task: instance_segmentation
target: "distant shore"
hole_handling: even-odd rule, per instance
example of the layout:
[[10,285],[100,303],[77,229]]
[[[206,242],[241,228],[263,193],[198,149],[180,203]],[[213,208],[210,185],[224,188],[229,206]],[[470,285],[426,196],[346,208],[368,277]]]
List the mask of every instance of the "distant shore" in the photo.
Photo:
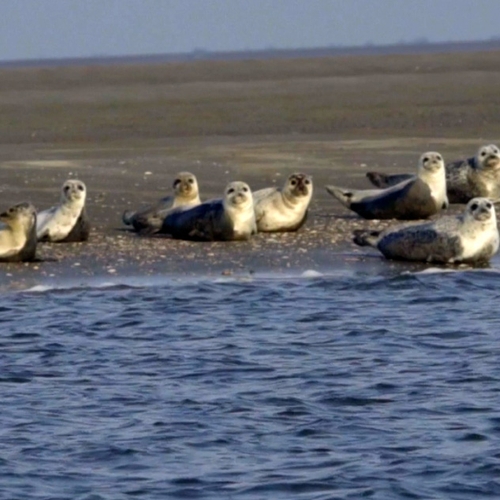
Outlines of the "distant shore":
[[267,49],[239,51],[210,51],[202,49],[196,49],[190,52],[155,54],[129,55],[121,55],[113,56],[104,54],[91,57],[70,58],[32,59],[0,61],[0,68],[45,67],[112,65],[162,64],[177,62],[212,61],[238,61],[252,59],[257,60],[338,57],[343,56],[361,56],[450,53],[495,51],[500,50],[500,38],[486,40],[473,40],[454,42],[429,42],[425,40],[408,41],[395,44],[377,45],[370,43],[354,46],[336,46],[280,49],[271,47]]

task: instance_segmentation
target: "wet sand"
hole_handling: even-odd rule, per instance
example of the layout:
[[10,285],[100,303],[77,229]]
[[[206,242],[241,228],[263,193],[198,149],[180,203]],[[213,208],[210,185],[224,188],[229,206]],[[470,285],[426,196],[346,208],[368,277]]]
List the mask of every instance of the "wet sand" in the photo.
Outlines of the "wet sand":
[[[361,188],[370,186],[364,175],[370,169],[413,172],[421,152],[436,149],[449,161],[472,155],[482,143],[500,143],[500,108],[498,94],[500,79],[500,58],[497,52],[482,53],[336,57],[299,60],[202,62],[100,67],[1,69],[0,74],[0,188],[3,208],[23,200],[30,200],[41,210],[58,203],[60,186],[67,177],[80,178],[88,187],[87,207],[94,228],[89,242],[78,244],[39,244],[37,263],[1,265],[0,287],[21,287],[67,279],[84,283],[96,277],[137,276],[243,275],[270,272],[299,274],[306,270],[324,271],[363,266],[367,269],[403,269],[411,266],[383,261],[374,251],[356,248],[351,242],[352,229],[385,227],[392,222],[364,221],[344,208],[324,191],[324,185],[330,183]],[[297,234],[259,234],[249,242],[199,243],[176,241],[163,237],[143,238],[124,230],[121,219],[122,210],[139,207],[169,193],[174,175],[184,169],[197,175],[203,200],[220,196],[228,180],[246,180],[253,189],[282,184],[287,175],[298,170],[313,175],[315,189],[308,222]],[[453,206],[451,212],[461,211],[461,206]]]

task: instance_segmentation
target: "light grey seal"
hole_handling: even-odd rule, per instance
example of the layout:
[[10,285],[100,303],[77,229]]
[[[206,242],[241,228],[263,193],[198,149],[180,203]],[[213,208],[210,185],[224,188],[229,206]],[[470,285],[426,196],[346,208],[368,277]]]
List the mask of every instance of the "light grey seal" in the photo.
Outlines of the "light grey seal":
[[76,180],[67,180],[62,187],[60,204],[38,213],[37,220],[37,233],[38,241],[61,242],[79,242],[88,240],[90,229],[90,224],[85,210],[86,190],[86,186],[82,181]]
[[35,259],[37,242],[36,227],[36,209],[32,204],[24,202],[12,207],[0,214],[0,221],[5,225],[0,228],[0,262],[20,262],[31,261]]
[[[491,144],[480,147],[475,156],[464,160],[457,160],[445,166],[448,198],[450,203],[466,203],[474,197],[486,197],[494,199],[500,198],[500,149],[495,145]],[[376,187],[383,188],[391,186],[413,177],[411,174],[396,174],[388,175],[377,172],[367,172],[367,177]]]
[[475,264],[486,262],[497,252],[499,245],[499,236],[494,205],[487,198],[475,198],[470,200],[462,214],[457,216],[446,216],[435,221],[410,225],[405,225],[389,228],[383,231],[355,231],[353,241],[360,246],[372,246],[376,248],[388,259],[426,262],[431,263],[456,264],[464,263]]
[[180,207],[187,208],[191,208],[201,203],[199,195],[199,190],[197,180],[195,175],[189,172],[180,172],[176,176],[172,185],[174,192],[173,196],[167,196],[161,199],[155,204],[137,211],[124,211],[122,218],[124,224],[133,226],[133,229],[138,232],[152,234],[159,231],[166,216],[172,210]]
[[411,220],[428,218],[448,206],[444,164],[442,156],[435,152],[428,152],[420,156],[417,175],[394,186],[381,190],[353,190],[332,186],[326,186],[327,191],[344,205],[366,219],[388,219]]
[[270,187],[256,191],[253,194],[256,222],[258,231],[263,232],[279,232],[296,231],[304,224],[307,218],[307,214],[313,191],[313,185],[311,176],[301,173],[294,173],[287,178],[283,188]]
[[226,186],[224,198],[205,202],[187,210],[173,211],[166,216],[160,232],[168,234],[175,238],[202,241],[217,241],[244,240],[248,239],[257,232],[252,194],[249,185],[243,182],[231,182]]

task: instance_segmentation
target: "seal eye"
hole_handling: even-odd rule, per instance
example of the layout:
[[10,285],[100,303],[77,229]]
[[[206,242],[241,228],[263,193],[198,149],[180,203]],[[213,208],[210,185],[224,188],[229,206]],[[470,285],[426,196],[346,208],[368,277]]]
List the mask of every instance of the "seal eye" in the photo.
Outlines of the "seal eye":
[[231,194],[235,192],[234,188],[229,188],[227,192],[227,194]]
[[84,191],[84,189],[83,185],[79,184],[78,185],[78,190],[83,191]]
[[293,187],[294,186],[298,183],[297,182],[294,178],[293,181],[292,179],[290,183]]
[[307,185],[311,184],[309,183],[311,182],[307,179],[303,182]]
[[438,161],[442,161],[442,159],[441,155],[437,155],[436,157]]
[[67,184],[64,188],[64,192],[65,190],[66,192],[70,190],[70,186],[68,185]]
[[190,178],[189,177],[188,181],[191,185],[192,184],[194,183],[194,179]]
[[173,182],[173,186],[174,188],[178,186],[177,185],[181,183],[180,179],[175,179],[174,184]]
[[243,192],[248,192],[248,188],[244,187],[242,189]]
[[479,204],[475,203],[470,206],[472,207],[470,207],[472,211],[473,211],[477,210],[478,206],[478,205]]
[[424,157],[423,162],[425,163],[429,161],[429,158],[428,157]]
[[485,205],[487,209],[491,209],[492,208],[492,204],[488,202],[488,203],[485,204]]
[[481,153],[481,156],[485,156],[486,154],[485,150],[484,152],[483,150]]

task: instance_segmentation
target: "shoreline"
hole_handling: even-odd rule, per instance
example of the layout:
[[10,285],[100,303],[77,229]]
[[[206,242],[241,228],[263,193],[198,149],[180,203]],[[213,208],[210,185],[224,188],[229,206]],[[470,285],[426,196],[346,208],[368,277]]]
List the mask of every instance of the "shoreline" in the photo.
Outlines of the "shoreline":
[[[396,221],[365,221],[340,205],[324,189],[325,184],[371,189],[365,175],[369,169],[384,172],[415,172],[419,156],[426,151],[439,151],[447,162],[474,155],[480,145],[500,142],[500,117],[495,106],[500,80],[499,50],[470,53],[352,56],[299,59],[228,61],[204,61],[188,63],[9,69],[0,69],[0,187],[2,210],[22,201],[31,201],[39,211],[58,204],[61,185],[69,178],[78,178],[86,184],[88,193],[86,205],[92,228],[89,242],[80,244],[40,244],[37,254],[43,262],[1,265],[0,289],[16,288],[26,282],[69,279],[90,280],[97,276],[233,275],[271,270],[276,272],[372,268],[381,273],[415,268],[413,264],[392,263],[379,258],[375,250],[359,249],[350,242],[353,229],[383,229]],[[281,185],[292,172],[303,172],[313,176],[314,192],[307,223],[296,233],[259,234],[247,243],[192,243],[159,238],[141,238],[124,230],[120,217],[125,209],[137,209],[171,193],[171,182],[178,171],[189,171],[197,176],[202,200],[220,197],[228,181],[246,181],[253,190]],[[448,213],[458,213],[463,206],[452,206]]]
[[[468,146],[474,140],[436,139],[434,143],[419,138],[340,141],[312,138],[308,140],[249,142],[248,138],[226,141],[218,140],[188,141],[181,146],[165,145],[164,141],[142,148],[114,147],[111,158],[102,157],[102,150],[92,145],[74,151],[54,145],[33,152],[34,160],[25,152],[25,160],[3,161],[0,171],[0,185],[6,206],[24,200],[31,200],[37,208],[44,209],[58,202],[60,187],[67,177],[79,177],[88,187],[87,209],[92,226],[89,242],[80,243],[40,243],[37,249],[38,262],[26,264],[3,264],[0,279],[0,289],[11,289],[69,281],[87,283],[97,279],[115,279],[137,277],[159,277],[242,276],[268,272],[300,274],[307,271],[330,273],[346,269],[354,272],[397,273],[427,268],[425,264],[394,262],[383,259],[376,250],[356,247],[351,241],[353,229],[382,229],[402,222],[364,220],[345,208],[326,192],[324,186],[334,179],[337,184],[358,188],[371,188],[365,174],[370,167],[386,171],[413,171],[421,150],[454,151],[458,144]],[[197,176],[203,200],[218,197],[229,180],[245,180],[255,190],[263,187],[282,184],[289,173],[300,170],[313,176],[314,192],[307,223],[296,233],[259,233],[248,242],[191,242],[171,239],[163,236],[143,237],[129,231],[121,222],[122,212],[154,201],[169,192],[169,185],[178,170],[190,170]],[[459,213],[465,206],[453,204],[446,213]]]

